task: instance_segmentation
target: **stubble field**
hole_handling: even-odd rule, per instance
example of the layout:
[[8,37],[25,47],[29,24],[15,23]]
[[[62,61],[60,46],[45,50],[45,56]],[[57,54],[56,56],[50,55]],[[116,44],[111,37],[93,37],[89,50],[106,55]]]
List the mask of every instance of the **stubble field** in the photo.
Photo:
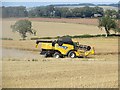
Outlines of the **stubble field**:
[[[3,51],[2,66],[2,83],[3,87],[16,87],[18,88],[23,87],[43,88],[41,87],[50,88],[60,88],[58,87],[67,88],[117,88],[118,86],[118,39],[117,37],[107,38],[101,37],[95,38],[73,39],[78,41],[82,44],[93,46],[95,49],[95,55],[88,56],[87,58],[73,58],[75,59],[67,58],[62,58],[58,59],[52,58],[45,58],[39,55],[40,46],[40,44],[38,49],[35,48],[35,41],[33,40],[20,41],[17,39],[19,39],[18,35],[13,33],[10,28],[9,26],[15,22],[14,20],[3,20],[3,37],[7,37],[15,39],[13,40],[2,40],[2,46],[1,46]],[[86,33],[93,34],[100,34],[104,33],[104,31],[100,31],[97,26],[93,25],[80,24],[70,23],[63,23],[57,22],[59,23],[53,22],[33,21],[33,28],[38,30],[37,35],[40,37],[46,36],[65,35],[65,34],[69,35],[88,34]]]
[[[33,19],[33,18],[28,19],[32,21],[32,23],[33,29],[37,31],[37,37],[53,37],[67,35],[78,35],[89,34],[93,35],[98,34],[103,34],[105,33],[104,30],[100,30],[97,25],[93,25],[95,24],[98,24],[97,19],[58,19],[38,18]],[[3,27],[3,32],[2,30],[3,36],[1,37],[6,38],[10,38],[18,40],[20,38],[19,33],[16,33],[12,32],[11,25],[13,25],[17,20],[21,20],[19,19],[3,19],[3,23],[2,21]],[[32,36],[28,34],[28,39],[35,36]],[[91,23],[92,25],[88,24]],[[79,24],[80,23],[82,24]]]

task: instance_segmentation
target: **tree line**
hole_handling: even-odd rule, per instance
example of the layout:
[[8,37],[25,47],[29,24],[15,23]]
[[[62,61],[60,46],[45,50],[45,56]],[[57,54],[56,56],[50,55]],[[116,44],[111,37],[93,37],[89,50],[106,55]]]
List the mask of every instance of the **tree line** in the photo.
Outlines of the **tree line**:
[[[42,17],[57,18],[89,18],[94,17],[94,14],[101,15],[99,16],[104,16],[105,12],[104,12],[103,8],[99,7],[89,7],[87,6],[78,8],[74,8],[60,7],[56,7],[52,5],[48,5],[50,6],[44,6],[34,7],[27,9],[27,8],[23,6],[13,7],[8,7],[2,6],[2,14],[3,18],[16,17]],[[111,11],[113,12],[113,14],[117,15],[118,13],[117,11],[113,10],[111,10],[110,9],[110,13],[111,15]]]
[[2,16],[3,18],[16,17],[27,17],[28,16],[28,12],[26,8],[27,7],[22,6],[14,7],[7,7],[3,6],[2,9]]
[[33,8],[30,10],[29,11],[28,16],[31,17],[50,17],[65,18],[70,18],[79,17],[83,18],[88,17],[93,17],[93,15],[97,13],[98,14],[104,15],[103,14],[104,12],[102,8],[98,7],[87,7],[89,6],[78,8],[74,8],[60,7],[55,7],[51,5],[49,6],[43,7],[39,7]]

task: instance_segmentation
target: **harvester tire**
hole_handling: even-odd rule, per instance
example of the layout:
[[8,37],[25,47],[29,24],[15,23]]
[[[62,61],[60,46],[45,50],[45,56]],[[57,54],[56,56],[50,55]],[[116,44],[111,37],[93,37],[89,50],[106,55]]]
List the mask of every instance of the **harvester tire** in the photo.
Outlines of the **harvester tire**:
[[71,51],[68,53],[68,57],[73,58],[77,57],[76,56],[75,52],[73,51]]
[[58,52],[55,52],[53,55],[54,58],[60,58],[61,56],[62,55]]
[[44,57],[51,57],[52,56],[51,51],[47,51],[44,55]]
[[44,56],[46,59],[48,57],[48,53],[45,53]]

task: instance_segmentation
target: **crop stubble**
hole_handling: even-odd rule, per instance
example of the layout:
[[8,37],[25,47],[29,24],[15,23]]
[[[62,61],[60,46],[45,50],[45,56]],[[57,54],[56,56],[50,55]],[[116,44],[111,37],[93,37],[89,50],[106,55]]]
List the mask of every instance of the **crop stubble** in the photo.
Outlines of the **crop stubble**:
[[[39,55],[40,45],[38,50],[35,47],[35,41],[29,40],[24,41],[12,40],[2,40],[3,56],[2,60],[3,60],[2,64],[3,77],[2,75],[3,82],[2,80],[3,87],[17,87],[15,88],[24,87],[37,87],[41,88],[44,87],[46,88],[51,87],[56,88],[54,87],[73,88],[98,88],[96,87],[101,88],[101,87],[106,88],[114,87],[114,88],[118,87],[118,38],[115,37],[111,38],[104,38],[100,37],[102,38],[94,38],[74,39],[75,40],[76,40],[83,44],[89,45],[95,47],[95,49],[96,55],[90,56],[87,58],[74,58],[76,59],[64,58],[59,59],[51,58],[43,58],[43,57]],[[74,32],[75,36],[77,34],[100,34],[104,33],[104,31],[100,31],[97,26],[91,25],[87,25],[70,23],[65,23],[45,22],[37,20],[35,22],[33,19],[33,28],[37,30],[37,35],[42,37],[42,35],[45,36],[53,36],[57,35],[58,31],[60,35],[68,34],[73,35]],[[19,34],[15,34],[11,31],[10,26],[10,25],[15,23],[16,20],[3,20],[3,37],[9,37],[14,39],[18,39],[19,38]],[[49,32],[54,31],[51,33]]]

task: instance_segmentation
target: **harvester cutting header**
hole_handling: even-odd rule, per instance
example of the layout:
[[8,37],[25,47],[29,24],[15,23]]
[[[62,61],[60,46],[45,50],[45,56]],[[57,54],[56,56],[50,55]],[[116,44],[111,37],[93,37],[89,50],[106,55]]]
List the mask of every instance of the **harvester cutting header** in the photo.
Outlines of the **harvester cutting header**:
[[73,42],[71,38],[67,37],[62,37],[64,38],[60,38],[57,40],[49,41],[37,40],[36,43],[36,47],[38,47],[38,44],[41,43],[41,50],[40,54],[45,56],[46,57],[53,57],[57,58],[64,57],[66,56],[71,58],[80,57],[88,57],[86,56],[91,55],[95,53],[94,48],[90,46],[84,45],[80,45],[79,42]]

